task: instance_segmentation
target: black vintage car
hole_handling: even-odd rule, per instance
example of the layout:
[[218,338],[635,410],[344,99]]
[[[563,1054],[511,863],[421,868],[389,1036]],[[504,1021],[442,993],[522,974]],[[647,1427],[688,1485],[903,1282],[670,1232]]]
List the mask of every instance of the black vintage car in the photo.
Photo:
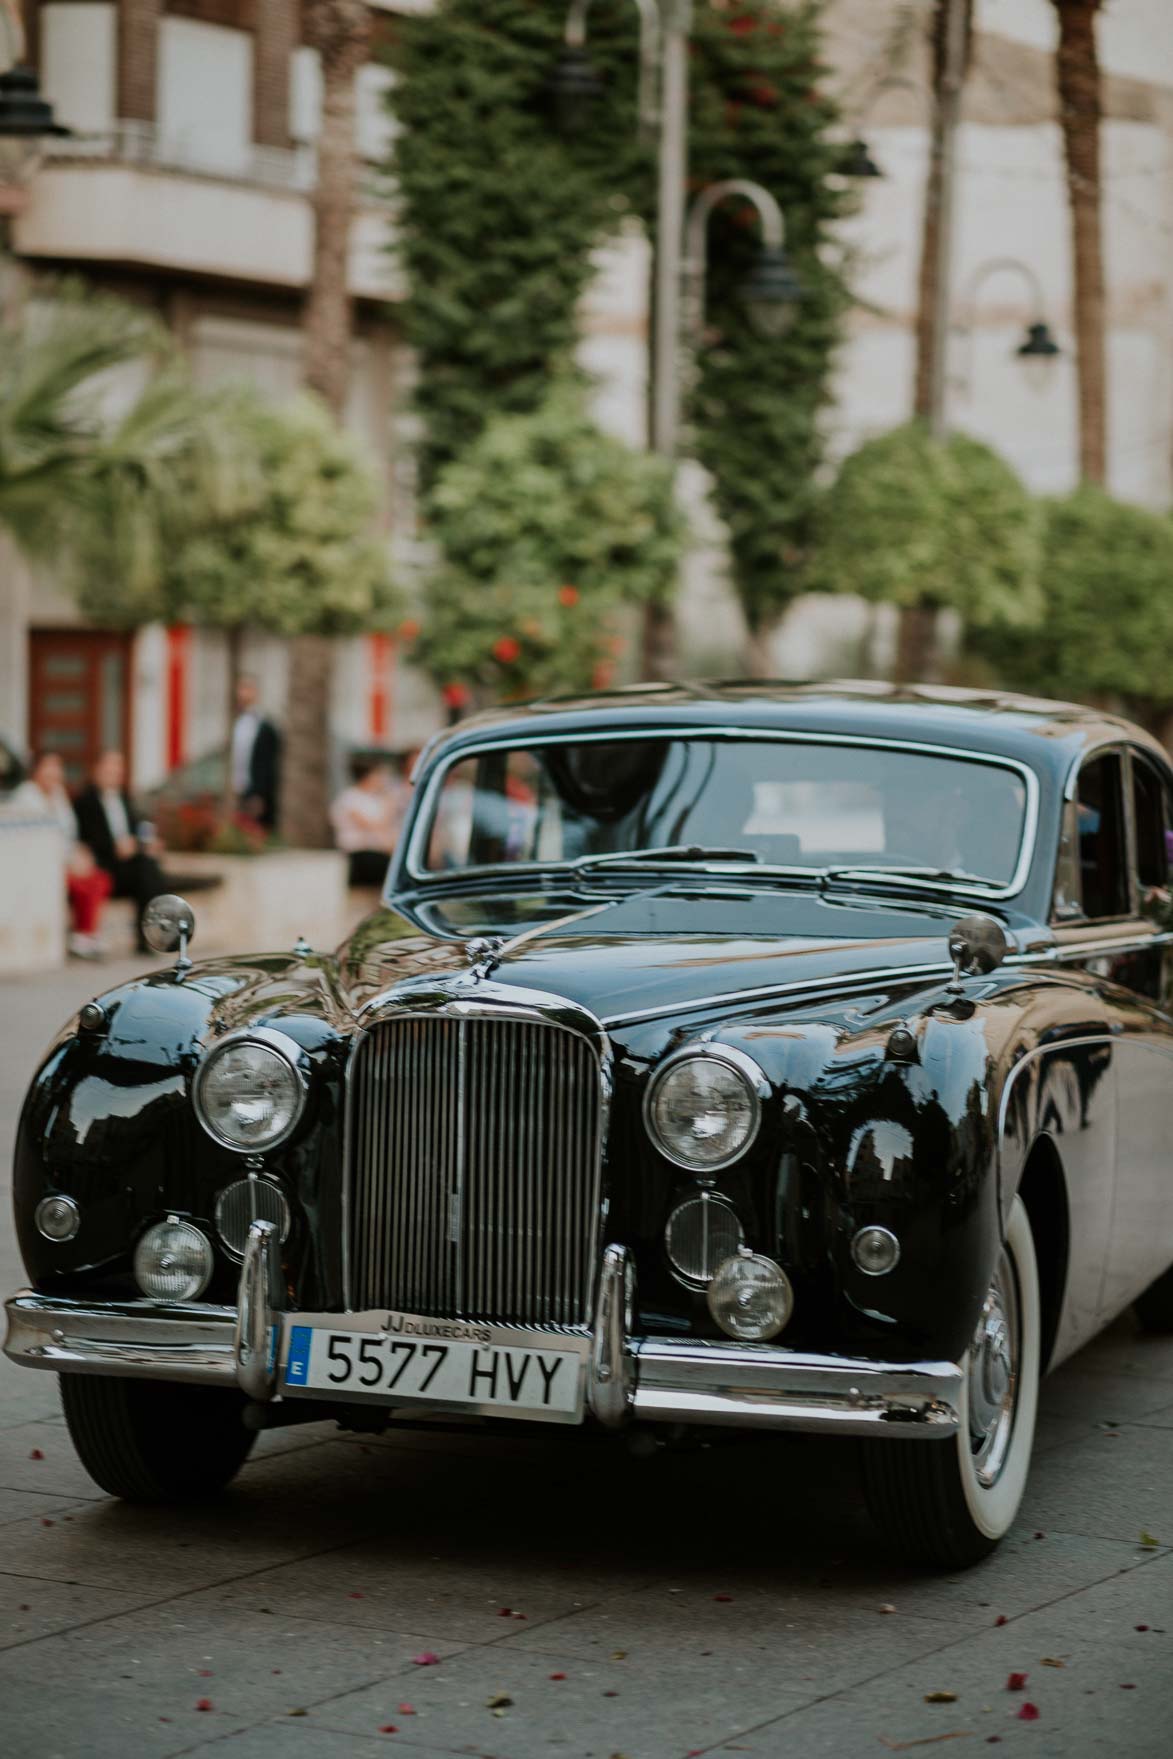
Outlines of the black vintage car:
[[862,685],[662,687],[482,715],[438,739],[420,759],[413,810],[380,907],[336,953],[289,952],[190,964],[186,905],[157,900],[153,932],[180,959],[85,1006],[50,1049],[23,1108],[16,1153],[16,1222],[32,1288],[7,1302],[9,1355],[59,1374],[69,1428],[85,1466],[109,1492],[140,1500],[207,1493],[231,1478],[259,1427],[329,1417],[359,1429],[447,1415],[592,1425],[665,1439],[707,1425],[855,1437],[873,1511],[907,1551],[954,1566],[985,1554],[1014,1521],[1029,1466],[1040,1376],[1132,1302],[1150,1327],[1173,1328],[1173,1027],[1167,894],[1173,779],[1164,751],[1136,727],[1078,708],[1019,698]]

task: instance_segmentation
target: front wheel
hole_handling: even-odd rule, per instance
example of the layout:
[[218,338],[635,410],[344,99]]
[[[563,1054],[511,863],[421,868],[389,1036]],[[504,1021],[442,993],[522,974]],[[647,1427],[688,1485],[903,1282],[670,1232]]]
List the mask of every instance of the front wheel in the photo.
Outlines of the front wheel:
[[964,1362],[957,1435],[952,1441],[887,1441],[866,1444],[864,1455],[864,1486],[872,1515],[908,1557],[948,1568],[967,1567],[989,1554],[1012,1525],[1021,1503],[1029,1470],[1037,1410],[1040,1363],[1040,1301],[1037,1265],[1029,1219],[1023,1202],[1015,1198],[1004,1245]]
[[83,1466],[100,1487],[112,1495],[131,1502],[152,1503],[197,1501],[217,1494],[240,1469],[256,1436],[242,1424],[244,1398],[234,1390],[145,1380],[66,1375],[60,1377],[62,1403],[70,1435]]

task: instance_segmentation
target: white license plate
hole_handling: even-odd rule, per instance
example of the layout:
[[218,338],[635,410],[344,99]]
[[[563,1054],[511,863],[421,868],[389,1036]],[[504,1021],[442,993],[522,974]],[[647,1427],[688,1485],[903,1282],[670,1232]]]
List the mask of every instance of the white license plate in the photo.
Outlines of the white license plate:
[[346,1399],[374,1400],[395,1407],[412,1405],[549,1421],[581,1422],[588,1340],[463,1321],[436,1320],[420,1316],[382,1313],[299,1316],[287,1318],[280,1385],[283,1393],[311,1393]]

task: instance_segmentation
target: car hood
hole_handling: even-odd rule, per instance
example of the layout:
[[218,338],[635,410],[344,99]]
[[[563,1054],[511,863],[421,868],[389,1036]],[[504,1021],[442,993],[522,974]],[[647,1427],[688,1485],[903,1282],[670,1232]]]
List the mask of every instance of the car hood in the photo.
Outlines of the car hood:
[[[503,937],[485,970],[495,984],[555,994],[581,1004],[603,1021],[674,1009],[692,1009],[753,993],[829,987],[862,976],[890,973],[931,978],[950,967],[946,944],[950,926],[965,912],[963,907],[792,890],[714,885],[708,889],[664,888],[571,908]],[[361,1013],[397,984],[470,972],[468,945],[442,933],[412,934],[414,915],[385,908],[363,923],[341,954],[340,985],[355,1013]]]

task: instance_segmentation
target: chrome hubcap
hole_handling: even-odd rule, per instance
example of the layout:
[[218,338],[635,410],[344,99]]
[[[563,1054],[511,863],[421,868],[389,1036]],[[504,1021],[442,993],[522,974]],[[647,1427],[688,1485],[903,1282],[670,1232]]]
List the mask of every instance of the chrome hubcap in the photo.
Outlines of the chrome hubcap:
[[987,1487],[995,1483],[1005,1464],[1013,1428],[1019,1369],[1020,1331],[1016,1280],[1008,1253],[1003,1249],[996,1272],[988,1291],[970,1347],[968,1367],[968,1391],[970,1444],[979,1481]]

